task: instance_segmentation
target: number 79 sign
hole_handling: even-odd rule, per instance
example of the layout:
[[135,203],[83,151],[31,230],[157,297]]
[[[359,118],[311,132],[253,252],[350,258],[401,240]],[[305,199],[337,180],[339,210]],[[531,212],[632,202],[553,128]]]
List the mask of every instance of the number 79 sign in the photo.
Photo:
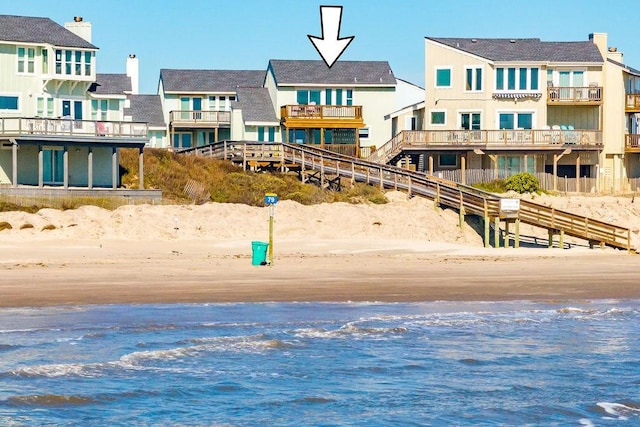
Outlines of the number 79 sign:
[[266,193],[265,196],[264,201],[265,205],[274,205],[278,202],[278,198],[277,194],[271,193]]

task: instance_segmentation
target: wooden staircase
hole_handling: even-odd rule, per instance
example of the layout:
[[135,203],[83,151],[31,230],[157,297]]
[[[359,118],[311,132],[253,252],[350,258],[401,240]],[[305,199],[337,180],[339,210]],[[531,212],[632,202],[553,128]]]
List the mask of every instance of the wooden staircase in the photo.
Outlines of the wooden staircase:
[[[421,173],[384,164],[384,159],[393,156],[402,138],[399,133],[396,148],[391,145],[377,156],[375,161],[356,158],[324,150],[308,145],[238,141],[225,141],[180,151],[180,153],[229,160],[248,170],[296,171],[304,180],[335,189],[341,184],[339,178],[379,186],[380,190],[391,189],[405,191],[411,196],[420,196],[433,200],[436,206],[452,208],[459,211],[461,224],[465,215],[475,215],[483,218],[485,247],[489,245],[489,232],[491,223],[498,225],[500,221],[523,223],[548,230],[550,245],[554,235],[560,235],[561,240],[566,235],[586,240],[591,245],[608,246],[633,252],[630,229],[524,200],[520,200],[520,208],[515,217],[505,218],[500,210],[501,198],[497,195]],[[499,227],[494,227],[495,241],[499,241],[497,233]]]

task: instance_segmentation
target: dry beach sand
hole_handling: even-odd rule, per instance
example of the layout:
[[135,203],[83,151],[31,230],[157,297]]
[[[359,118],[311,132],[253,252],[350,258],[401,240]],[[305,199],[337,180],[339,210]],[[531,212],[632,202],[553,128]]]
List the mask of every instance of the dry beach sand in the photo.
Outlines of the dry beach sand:
[[[45,209],[35,214],[16,212],[0,213],[0,220],[10,223],[13,229],[0,231],[0,271],[0,307],[70,304],[271,301],[417,301],[440,300],[581,300],[609,298],[640,298],[640,256],[613,249],[589,249],[585,241],[573,240],[570,249],[546,249],[546,231],[522,226],[523,244],[522,248],[485,248],[472,220],[461,229],[455,211],[434,209],[432,202],[394,192],[388,194],[391,203],[383,205],[353,205],[341,203],[305,206],[289,201],[280,201],[275,209],[274,236],[274,263],[270,266],[251,266],[252,240],[268,240],[268,209],[231,204],[178,205],[129,205],[111,211],[89,206],[67,211]],[[538,196],[535,201],[632,228],[633,246],[640,247],[640,200],[621,197],[562,197]]]

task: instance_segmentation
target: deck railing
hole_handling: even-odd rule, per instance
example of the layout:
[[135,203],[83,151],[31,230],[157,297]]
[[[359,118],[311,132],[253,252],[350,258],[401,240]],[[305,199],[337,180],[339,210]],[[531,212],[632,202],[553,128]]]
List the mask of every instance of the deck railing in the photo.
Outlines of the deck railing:
[[625,145],[626,149],[629,149],[636,150],[640,149],[640,134],[627,134],[625,137],[626,142]]
[[287,119],[341,119],[362,120],[362,106],[348,106],[326,105],[287,105],[281,107],[281,118],[286,120]]
[[371,154],[368,160],[383,163],[388,162],[406,148],[416,149],[421,147],[448,146],[452,147],[467,146],[471,149],[476,148],[522,147],[539,148],[551,148],[564,145],[584,147],[602,147],[602,132],[594,130],[577,130],[543,129],[541,130],[448,130],[402,131]]
[[231,121],[231,111],[212,111],[190,110],[178,110],[170,112],[170,120],[173,125],[220,125],[218,124],[230,125]]
[[632,110],[636,110],[640,109],[640,94],[627,94],[626,97],[626,109]]
[[0,135],[9,136],[41,135],[54,136],[124,137],[139,138],[146,138],[148,134],[148,124],[140,122],[116,121],[100,121],[78,120],[64,118],[60,119],[46,118],[10,118],[4,117],[0,119]]
[[586,87],[547,87],[547,97],[548,103],[579,103],[583,102],[596,103],[602,102],[603,98],[602,96],[603,88],[599,86],[590,86]]

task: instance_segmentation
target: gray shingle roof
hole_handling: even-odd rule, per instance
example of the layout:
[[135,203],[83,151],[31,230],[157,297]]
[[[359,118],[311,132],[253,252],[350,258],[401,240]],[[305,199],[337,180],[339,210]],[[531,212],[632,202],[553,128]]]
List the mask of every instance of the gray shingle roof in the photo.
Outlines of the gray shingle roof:
[[126,92],[131,92],[132,89],[131,84],[131,79],[125,74],[106,74],[98,73],[96,76],[96,81],[90,86],[89,91],[100,95],[122,95]]
[[132,116],[132,121],[137,122],[145,122],[152,126],[166,126],[164,119],[160,97],[159,95],[132,95],[130,98],[130,108],[124,110],[124,114]]
[[48,43],[58,47],[67,47],[89,49],[97,49],[97,47],[48,18],[15,16],[9,15],[0,15],[0,40],[12,42]]
[[504,39],[440,38],[427,37],[427,39],[473,54],[492,61],[502,62],[517,61],[546,62],[567,62],[602,63],[603,59],[596,45],[589,41],[565,42],[544,42],[537,38],[519,39]]
[[331,84],[356,86],[361,85],[381,85],[396,86],[396,81],[388,61],[338,61],[329,69],[322,60],[270,60],[269,67],[273,72],[277,85]]
[[195,92],[208,93],[235,92],[238,87],[263,87],[266,72],[257,70],[193,70],[171,69],[161,69],[160,76],[165,92]]
[[232,108],[242,108],[243,118],[245,122],[266,122],[277,123],[279,122],[275,113],[273,105],[267,88],[239,88],[237,94],[237,101],[232,104]]

